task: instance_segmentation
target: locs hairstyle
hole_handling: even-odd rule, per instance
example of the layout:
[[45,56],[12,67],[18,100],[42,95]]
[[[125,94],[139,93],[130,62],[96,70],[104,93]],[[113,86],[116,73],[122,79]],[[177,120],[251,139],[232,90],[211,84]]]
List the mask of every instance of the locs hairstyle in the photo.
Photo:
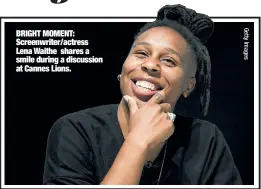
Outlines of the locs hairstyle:
[[211,63],[209,54],[207,49],[205,45],[208,40],[212,34],[214,29],[214,24],[210,17],[206,15],[197,12],[182,5],[178,4],[179,5],[167,5],[161,8],[158,12],[156,20],[152,22],[145,24],[138,32],[135,36],[135,42],[141,34],[149,29],[156,27],[168,27],[173,29],[180,33],[188,43],[190,48],[195,52],[197,65],[197,69],[196,76],[197,84],[200,88],[200,108],[203,115],[205,116],[207,115],[210,99],[211,75]]

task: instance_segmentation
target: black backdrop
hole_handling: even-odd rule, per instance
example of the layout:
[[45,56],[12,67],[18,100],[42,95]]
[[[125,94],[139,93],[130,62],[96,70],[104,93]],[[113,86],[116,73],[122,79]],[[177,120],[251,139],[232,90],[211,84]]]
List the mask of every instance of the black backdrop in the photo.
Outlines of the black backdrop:
[[[44,164],[46,143],[49,130],[55,121],[60,117],[68,113],[95,106],[120,102],[121,96],[117,76],[121,71],[121,67],[133,42],[133,37],[136,32],[144,23],[105,22],[81,23],[66,22],[62,23],[14,23],[5,23],[5,70],[6,76],[5,85],[5,113],[6,117],[5,132],[5,160],[6,184],[19,185],[42,184],[42,177]],[[244,184],[254,184],[254,73],[253,50],[253,23],[220,23],[215,23],[215,32],[207,45],[212,59],[212,93],[209,114],[204,118],[218,125],[229,145],[243,180]],[[84,39],[89,40],[90,55],[104,57],[104,64],[86,64],[72,65],[72,73],[15,73],[15,65],[16,52],[15,35],[16,29],[72,29],[76,32],[74,39]],[[199,98],[196,91],[192,96],[187,99],[183,104],[178,106],[179,111],[188,115],[199,116]],[[243,36],[245,27],[250,28],[249,60],[245,61],[243,54]]]

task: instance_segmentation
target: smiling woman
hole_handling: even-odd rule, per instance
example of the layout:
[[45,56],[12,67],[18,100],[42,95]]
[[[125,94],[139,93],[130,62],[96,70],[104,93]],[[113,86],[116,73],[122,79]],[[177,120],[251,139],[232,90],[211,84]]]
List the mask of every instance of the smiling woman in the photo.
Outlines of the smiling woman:
[[179,99],[188,97],[198,84],[201,89],[201,95],[199,100],[201,105],[202,113],[207,115],[210,96],[210,58],[207,50],[204,45],[213,32],[213,23],[208,16],[198,13],[181,5],[168,5],[159,10],[157,18],[154,22],[149,23],[142,27],[136,36],[132,47],[122,67],[122,71],[118,78],[123,97],[119,104],[106,105],[87,109],[64,116],[57,121],[52,128],[49,135],[43,181],[44,184],[107,184],[111,185],[158,184],[170,185],[181,184],[185,185],[192,184],[242,184],[241,179],[228,146],[222,134],[216,126],[210,122],[177,114],[175,108]]
[[[141,34],[136,41],[132,49],[123,66],[121,87],[123,95],[127,94],[136,98],[137,103],[143,103],[149,100],[157,92],[163,90],[166,95],[164,101],[172,105],[172,112],[179,97],[183,92],[187,96],[193,89],[196,83],[195,76],[196,70],[195,55],[187,50],[189,46],[183,37],[172,29],[165,27],[154,27]],[[144,87],[145,89],[149,82],[152,90],[144,93]],[[134,94],[132,95],[132,90]]]

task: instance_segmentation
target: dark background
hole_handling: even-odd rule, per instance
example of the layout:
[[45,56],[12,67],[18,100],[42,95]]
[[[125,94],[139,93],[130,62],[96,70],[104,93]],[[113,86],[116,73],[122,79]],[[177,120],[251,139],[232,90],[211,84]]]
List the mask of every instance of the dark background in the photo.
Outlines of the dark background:
[[[119,103],[121,96],[117,76],[121,71],[121,67],[128,53],[133,41],[133,36],[144,23],[125,23],[5,23],[5,61],[6,85],[5,104],[6,108],[5,143],[5,165],[6,179],[5,184],[20,185],[37,185],[42,184],[42,178],[45,156],[46,142],[49,131],[55,121],[60,117],[68,113],[95,106],[106,104]],[[223,133],[229,145],[244,183],[250,185],[254,184],[254,88],[253,33],[253,23],[238,23],[215,23],[215,31],[207,46],[212,60],[212,89],[209,113],[205,118],[218,126]],[[74,39],[88,39],[91,55],[104,57],[104,64],[81,64],[71,66],[72,73],[15,73],[15,65],[16,52],[15,35],[15,29],[72,29],[76,32]],[[179,112],[194,116],[199,116],[199,97],[197,91],[184,102],[177,107]],[[245,61],[243,54],[243,36],[245,27],[250,28],[249,60]]]

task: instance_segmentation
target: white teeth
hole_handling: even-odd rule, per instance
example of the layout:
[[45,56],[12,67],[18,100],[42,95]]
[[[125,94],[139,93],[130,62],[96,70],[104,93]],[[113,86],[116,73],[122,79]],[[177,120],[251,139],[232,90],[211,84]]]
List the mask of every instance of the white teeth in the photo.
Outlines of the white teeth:
[[152,91],[150,89],[144,88],[140,86],[137,87],[143,91]]
[[150,90],[156,90],[156,86],[153,84],[149,82],[145,81],[137,81],[136,84],[137,86],[147,91]]

